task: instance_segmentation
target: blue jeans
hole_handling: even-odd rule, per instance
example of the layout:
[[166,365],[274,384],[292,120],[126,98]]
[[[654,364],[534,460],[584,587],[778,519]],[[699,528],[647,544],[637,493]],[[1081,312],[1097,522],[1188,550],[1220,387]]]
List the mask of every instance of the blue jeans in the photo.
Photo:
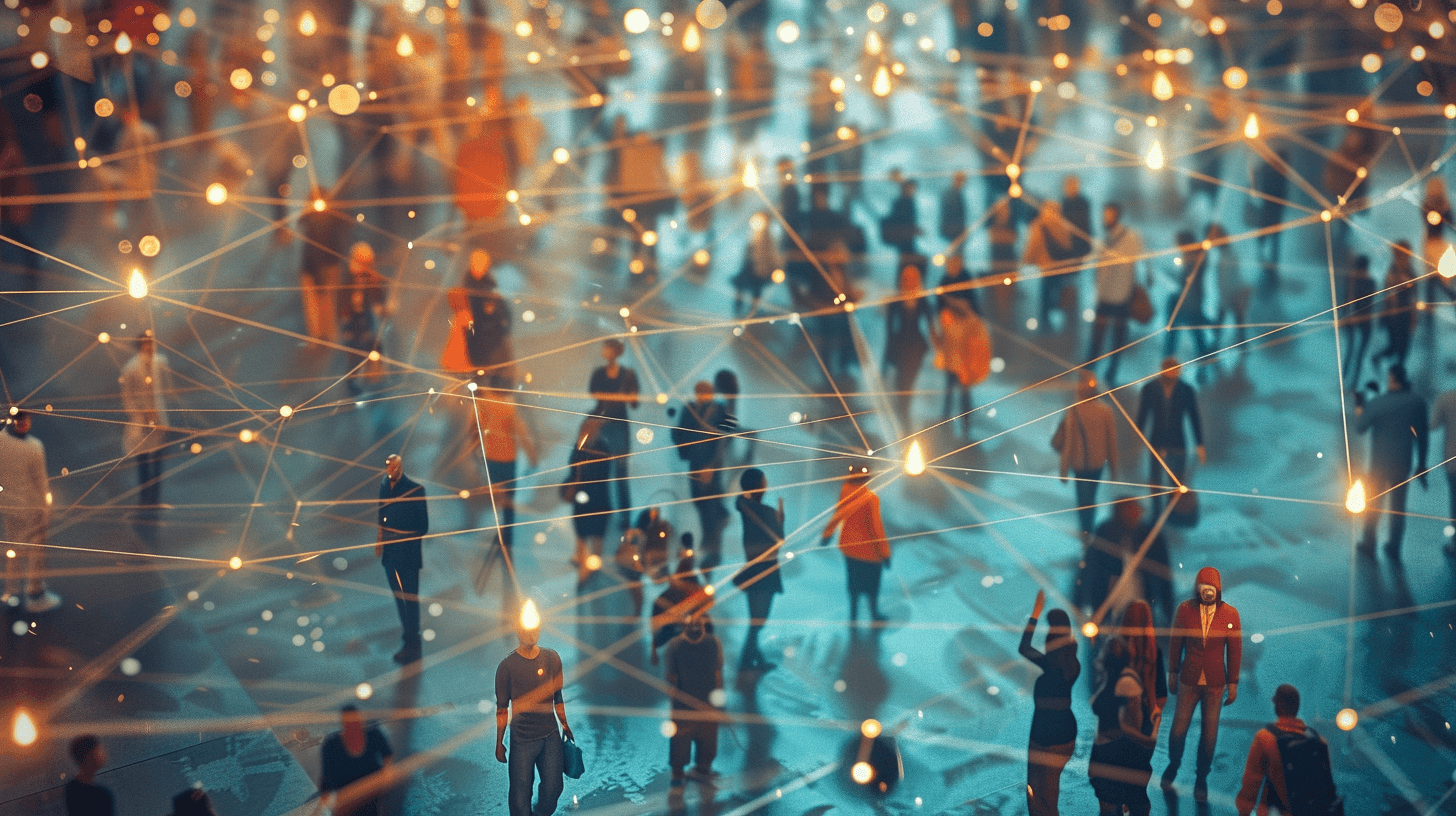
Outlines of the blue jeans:
[[[560,735],[554,728],[549,735],[537,740],[519,741],[512,732],[509,745],[508,766],[509,787],[508,798],[510,816],[550,816],[555,812],[558,800],[563,790],[563,747]],[[536,807],[531,808],[532,786],[539,771],[540,784]]]

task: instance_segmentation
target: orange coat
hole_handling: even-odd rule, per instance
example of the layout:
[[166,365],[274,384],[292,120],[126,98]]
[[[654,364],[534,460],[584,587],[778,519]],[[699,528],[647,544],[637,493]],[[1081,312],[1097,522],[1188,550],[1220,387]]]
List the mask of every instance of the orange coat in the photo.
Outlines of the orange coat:
[[882,523],[879,497],[866,486],[847,482],[843,485],[840,498],[822,537],[826,543],[840,527],[839,549],[847,558],[872,562],[884,562],[890,559],[890,547]]

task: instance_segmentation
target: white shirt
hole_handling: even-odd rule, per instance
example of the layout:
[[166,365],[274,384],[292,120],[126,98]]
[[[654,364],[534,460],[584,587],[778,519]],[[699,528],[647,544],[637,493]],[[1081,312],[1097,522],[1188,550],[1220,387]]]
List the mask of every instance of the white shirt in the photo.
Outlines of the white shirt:
[[1144,251],[1139,235],[1120,223],[1103,241],[1098,255],[1095,276],[1096,299],[1099,303],[1124,304],[1131,299],[1136,278],[1136,264],[1143,257]]

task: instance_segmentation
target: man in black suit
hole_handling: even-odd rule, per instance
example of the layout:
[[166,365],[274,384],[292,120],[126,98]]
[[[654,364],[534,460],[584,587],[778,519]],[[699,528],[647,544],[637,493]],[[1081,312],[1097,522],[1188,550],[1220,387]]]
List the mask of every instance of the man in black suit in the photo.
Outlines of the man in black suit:
[[385,461],[385,475],[380,485],[378,512],[379,531],[375,551],[382,561],[390,589],[394,594],[403,632],[403,646],[392,658],[401,665],[419,661],[422,652],[421,645],[419,599],[419,573],[422,567],[421,538],[429,532],[428,510],[423,487],[403,474],[403,459],[397,454],[391,454]]

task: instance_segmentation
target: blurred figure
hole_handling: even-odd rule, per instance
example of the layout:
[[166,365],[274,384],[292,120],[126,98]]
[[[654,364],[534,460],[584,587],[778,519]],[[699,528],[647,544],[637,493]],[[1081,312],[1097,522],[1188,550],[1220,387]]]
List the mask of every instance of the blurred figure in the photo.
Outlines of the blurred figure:
[[1226,230],[1218,222],[1209,226],[1206,239],[1218,254],[1215,269],[1216,281],[1219,293],[1219,310],[1217,322],[1220,326],[1219,335],[1228,330],[1230,337],[1216,339],[1214,345],[1218,346],[1229,340],[1240,344],[1245,338],[1247,318],[1252,289],[1243,279],[1240,260],[1233,243],[1229,242]]
[[[1062,291],[1066,282],[1062,268],[1071,253],[1071,235],[1058,201],[1048,200],[1043,203],[1036,217],[1028,227],[1028,237],[1021,262],[1021,266],[1034,266],[1039,270],[1040,290],[1040,320],[1038,328],[1044,332],[1051,331],[1050,312],[1062,309]],[[1065,315],[1067,327],[1073,325],[1071,315]]]
[[703,622],[707,631],[711,633],[714,629],[709,613],[714,606],[713,595],[708,594],[697,572],[692,553],[693,536],[685,531],[681,538],[681,557],[674,572],[669,576],[668,585],[654,601],[651,622],[652,637],[651,646],[651,663],[656,666],[659,661],[659,650],[683,632],[684,621],[695,617]]
[[[516,496],[519,490],[517,466],[520,454],[524,452],[529,467],[535,469],[539,459],[539,452],[532,430],[519,410],[508,380],[501,375],[491,377],[489,389],[477,389],[472,396],[475,419],[474,427],[467,428],[466,445],[480,451],[483,458],[492,513],[489,525],[495,527],[499,553],[492,548],[483,554],[482,570],[476,582],[476,590],[483,593],[486,577],[496,554],[501,555],[510,569],[514,568],[513,542],[516,513]],[[502,604],[507,608],[515,608],[512,575],[503,576]]]
[[684,405],[680,422],[672,429],[671,439],[680,457],[689,467],[688,479],[693,506],[698,515],[703,538],[699,563],[704,573],[711,581],[711,571],[721,563],[722,535],[729,518],[723,499],[722,475],[727,436],[737,429],[737,420],[724,403],[715,398],[713,384],[699,380],[694,386],[695,401]]
[[[682,787],[686,774],[701,782],[711,783],[718,775],[711,767],[718,748],[718,707],[710,700],[723,689],[723,647],[717,636],[707,631],[703,619],[694,616],[686,619],[681,633],[667,644],[664,671],[671,698],[673,732],[670,738],[669,759],[672,787]],[[694,762],[694,768],[685,774],[684,770],[691,758]]]
[[994,320],[1003,325],[1010,325],[1013,319],[1015,290],[1010,284],[1019,278],[1020,257],[1018,253],[1019,227],[1012,208],[1013,199],[1001,199],[990,207],[990,219],[987,229],[987,238],[990,245],[991,276],[993,280],[992,296],[995,309],[990,312]]
[[578,566],[578,590],[583,586],[590,575],[601,568],[604,538],[613,509],[610,486],[612,463],[602,437],[605,420],[597,416],[589,416],[581,423],[568,462],[568,474],[561,487],[562,498],[570,504],[576,543],[575,554],[571,561]]
[[[917,183],[912,179],[899,179],[899,196],[893,201],[890,211],[881,221],[880,225],[882,242],[898,251],[898,265],[904,266],[910,257],[917,254],[917,239],[922,231],[919,225],[915,196],[917,191]],[[892,172],[892,178],[896,178],[899,170]]]
[[1084,538],[1092,533],[1095,522],[1097,492],[1105,469],[1112,480],[1118,479],[1118,448],[1116,434],[1116,420],[1111,408],[1100,400],[1096,379],[1085,372],[1079,376],[1074,402],[1066,411],[1052,440],[1052,447],[1060,453],[1059,473],[1061,481],[1066,483],[1069,471],[1075,480],[1074,487],[1080,529]]
[[[743,263],[738,274],[732,280],[734,291],[734,316],[744,314],[751,316],[757,314],[763,289],[775,280],[776,274],[779,279],[783,279],[784,261],[769,228],[769,215],[765,212],[758,212],[750,217],[749,222],[751,232]],[[750,300],[745,314],[743,307],[745,294]]]
[[1393,246],[1391,264],[1385,280],[1379,322],[1386,335],[1386,346],[1374,355],[1373,361],[1378,364],[1388,357],[1393,364],[1404,365],[1409,352],[1417,318],[1415,277],[1412,270],[1413,250],[1408,241],[1400,240]]
[[[973,404],[971,388],[989,376],[992,351],[990,334],[971,301],[963,296],[973,290],[965,289],[958,292],[946,292],[940,296],[939,325],[939,340],[935,363],[945,374],[945,391],[941,413],[947,422],[959,417],[962,424],[962,436],[970,439]],[[959,267],[959,257],[952,256],[947,259],[947,276],[942,282],[942,290],[949,281],[952,286],[960,284],[951,278],[951,267]],[[962,281],[969,281],[968,277],[961,275]]]
[[1165,621],[1172,614],[1171,575],[1166,539],[1160,534],[1153,538],[1134,572],[1127,574],[1127,567],[1152,532],[1152,526],[1143,522],[1144,512],[1140,503],[1129,497],[1122,497],[1113,505],[1112,515],[1099,525],[1085,545],[1072,595],[1074,604],[1087,615],[1097,620],[1112,620],[1134,601],[1147,600],[1158,608]]
[[298,230],[304,241],[299,272],[306,330],[310,337],[327,342],[334,341],[338,324],[335,291],[338,285],[342,266],[344,234],[347,224],[341,213],[328,207],[323,197],[323,190],[316,185],[310,189],[310,197],[314,204],[303,211],[298,220]]
[[1109,383],[1116,383],[1120,356],[1128,341],[1128,322],[1138,280],[1137,265],[1143,257],[1144,249],[1140,236],[1121,222],[1122,206],[1110,201],[1103,209],[1104,237],[1096,264],[1094,279],[1096,307],[1087,360],[1094,361],[1102,354],[1102,341],[1111,327],[1111,344],[1106,376]]
[[54,610],[61,605],[61,598],[46,587],[46,553],[44,547],[49,524],[52,500],[46,468],[45,449],[42,441],[30,433],[32,418],[29,412],[21,410],[13,412],[0,435],[0,516],[5,541],[12,551],[5,564],[4,594],[0,603],[12,607],[23,607],[26,613],[39,614]]
[[1261,816],[1271,813],[1343,813],[1332,777],[1328,746],[1322,737],[1298,718],[1300,695],[1294,685],[1280,684],[1272,698],[1276,721],[1255,733],[1245,764],[1240,790],[1235,798],[1238,816],[1249,816],[1257,810]]
[[891,549],[882,522],[879,496],[868,487],[869,472],[867,467],[852,466],[832,515],[821,536],[821,546],[828,545],[836,533],[840,532],[839,547],[845,558],[851,624],[858,620],[858,601],[862,596],[867,600],[870,620],[874,623],[882,623],[889,619],[880,613],[878,602],[882,571],[890,566]]
[[1340,318],[1340,324],[1344,348],[1344,380],[1353,386],[1358,384],[1364,358],[1369,350],[1375,312],[1375,282],[1370,272],[1370,259],[1364,255],[1357,255],[1353,259],[1345,279]]
[[357,707],[349,703],[340,709],[341,728],[323,741],[321,748],[320,806],[326,805],[342,816],[381,816],[382,786],[368,780],[392,765],[393,751],[386,737],[378,727],[367,723]]
[[[1442,459],[1449,492],[1448,526],[1456,530],[1456,388],[1445,392],[1434,400],[1429,427],[1444,432],[1444,443]],[[1442,550],[1449,556],[1456,556],[1456,538],[1449,537]]]
[[1173,276],[1178,290],[1170,294],[1168,299],[1169,329],[1165,334],[1163,353],[1166,357],[1178,352],[1183,334],[1191,334],[1197,358],[1200,362],[1200,376],[1207,372],[1208,361],[1203,359],[1212,351],[1207,339],[1208,323],[1205,307],[1205,276],[1208,254],[1190,231],[1184,230],[1176,233],[1175,240],[1180,256],[1175,260]]
[[1034,710],[1028,747],[1027,802],[1029,816],[1057,816],[1061,774],[1073,752],[1077,731],[1076,718],[1072,711],[1071,692],[1081,670],[1069,616],[1062,609],[1054,609],[1047,613],[1048,631],[1042,653],[1030,645],[1045,603],[1045,591],[1038,590],[1031,616],[1023,630],[1018,653],[1042,670],[1033,687]]
[[1427,180],[1426,192],[1420,208],[1424,215],[1422,257],[1425,262],[1420,274],[1426,275],[1427,285],[1422,299],[1428,303],[1454,299],[1451,286],[1438,276],[1428,274],[1438,268],[1440,258],[1450,244],[1446,232],[1456,230],[1456,222],[1453,222],[1452,207],[1447,194],[1444,180],[1434,172]]
[[939,235],[948,245],[946,255],[948,269],[951,257],[963,259],[965,245],[967,238],[968,221],[965,186],[969,175],[964,171],[955,171],[952,176],[950,185],[941,194],[939,208]]
[[1114,637],[1103,651],[1101,662],[1101,683],[1092,701],[1092,710],[1097,719],[1097,729],[1087,771],[1099,804],[1099,814],[1110,816],[1126,812],[1132,816],[1147,816],[1152,808],[1146,789],[1152,773],[1151,760],[1156,743],[1152,730],[1152,712],[1145,707],[1145,691],[1139,674],[1131,665],[1132,655],[1128,641]]
[[1078,270],[1085,264],[1092,251],[1091,204],[1081,191],[1079,177],[1072,173],[1063,178],[1063,196],[1060,203],[1063,217],[1068,227],[1069,240],[1067,264]]
[[69,749],[70,754],[77,767],[77,772],[66,784],[64,790],[67,816],[113,816],[115,811],[114,796],[108,788],[95,783],[95,778],[100,769],[106,765],[108,758],[105,748],[95,735],[83,735],[72,740]]
[[195,786],[172,796],[172,811],[171,816],[216,816],[210,798],[204,789]]
[[603,419],[600,435],[603,453],[610,459],[610,476],[616,487],[617,498],[616,507],[627,514],[633,509],[629,472],[632,436],[627,409],[638,409],[640,385],[635,371],[620,364],[620,359],[625,351],[625,345],[617,337],[603,340],[601,354],[605,364],[596,368],[589,377],[588,388],[596,403],[589,414]]
[[172,371],[166,356],[157,352],[154,334],[148,329],[137,337],[138,351],[122,368],[120,379],[122,404],[127,417],[127,424],[123,430],[124,455],[136,459],[140,491],[139,504],[154,511],[161,502],[162,452],[165,448],[167,428],[169,424],[166,396],[171,390]]
[[1128,643],[1130,654],[1129,666],[1138,673],[1140,685],[1144,688],[1142,704],[1145,711],[1151,712],[1152,727],[1149,735],[1156,739],[1169,693],[1163,649],[1157,645],[1152,608],[1147,601],[1139,599],[1131,602],[1124,610],[1114,630],[1115,634]]
[[499,374],[509,379],[513,378],[514,354],[511,335],[513,316],[510,304],[497,290],[498,284],[492,273],[493,258],[485,249],[476,249],[470,254],[468,270],[462,285],[466,293],[470,317],[466,332],[466,342],[468,357],[472,366],[492,374]]
[[924,290],[920,269],[913,263],[905,263],[899,273],[897,298],[886,306],[886,337],[882,369],[888,379],[893,371],[890,398],[891,406],[902,427],[907,431],[914,426],[911,409],[915,392],[915,384],[932,342],[939,346],[940,334]]
[[775,595],[784,592],[777,556],[784,540],[784,508],[782,496],[778,500],[776,509],[762,501],[768,486],[764,471],[751,467],[740,476],[740,486],[743,492],[735,502],[742,521],[745,566],[733,576],[732,583],[743,592],[747,602],[750,622],[740,662],[740,670],[770,671],[775,665],[766,660],[759,647],[760,633],[770,613]]
[[[1398,559],[1405,529],[1407,494],[1413,471],[1423,490],[1428,486],[1426,477],[1429,431],[1427,422],[1429,415],[1425,400],[1413,392],[1404,366],[1392,365],[1388,371],[1386,393],[1361,406],[1357,400],[1355,429],[1357,433],[1372,433],[1365,495],[1370,496],[1365,512],[1364,531],[1358,549],[1363,556],[1374,557],[1377,528],[1382,515],[1389,515],[1389,532],[1384,548],[1390,558]],[[1386,513],[1381,512],[1382,505],[1388,505]]]
[[[1160,376],[1142,386],[1138,403],[1136,427],[1144,432],[1152,453],[1149,459],[1149,476],[1150,492],[1158,494],[1168,482],[1169,472],[1177,485],[1186,484],[1188,463],[1185,424],[1192,430],[1196,453],[1200,466],[1207,461],[1196,394],[1193,387],[1180,379],[1181,367],[1176,357],[1167,357],[1162,361]],[[1166,496],[1154,496],[1153,501],[1155,512],[1160,511]]]
[[1272,161],[1267,159],[1256,164],[1251,171],[1250,187],[1260,195],[1246,205],[1246,223],[1259,231],[1255,241],[1257,261],[1262,263],[1266,278],[1271,281],[1277,280],[1279,267],[1283,213],[1287,202],[1289,182],[1286,172],[1288,168],[1288,154],[1282,150],[1274,154]]

